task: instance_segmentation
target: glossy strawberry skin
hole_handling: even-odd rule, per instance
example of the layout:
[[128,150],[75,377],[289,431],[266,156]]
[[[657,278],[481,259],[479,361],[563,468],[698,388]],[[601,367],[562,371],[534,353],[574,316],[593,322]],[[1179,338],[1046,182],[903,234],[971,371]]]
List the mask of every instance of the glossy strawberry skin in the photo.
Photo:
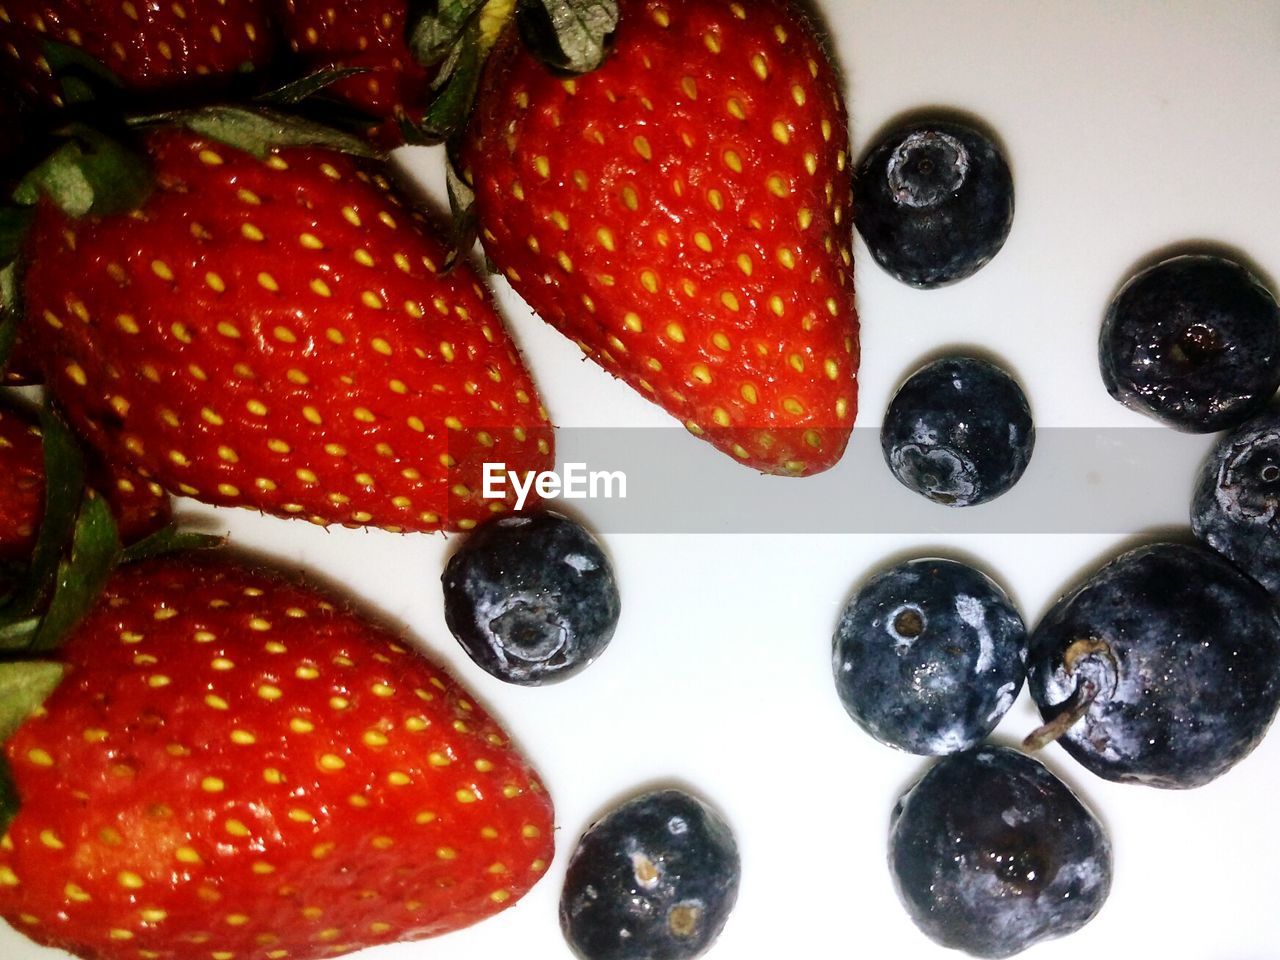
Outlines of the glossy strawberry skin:
[[853,295],[851,240],[852,208],[847,126],[836,77],[809,29],[781,2],[732,3],[725,0],[622,0],[615,50],[600,70],[571,80],[553,76],[508,36],[491,57],[463,152],[464,167],[475,188],[485,250],[536,313],[577,341],[587,354],[726,452],[764,472],[805,475],[829,468],[844,451],[856,412],[857,324]]
[[552,805],[527,763],[510,748],[506,735],[449,676],[381,630],[309,589],[220,560],[176,557],[124,567],[61,653],[71,671],[40,713],[27,721],[5,747],[22,805],[0,850],[0,915],[36,941],[102,960],[175,960],[232,954],[240,960],[306,960],[387,942],[435,935],[476,922],[514,903],[539,879],[553,853]]
[[141,0],[0,0],[0,75],[34,101],[62,107],[58,84],[51,79],[41,46],[45,39],[76,47],[111,70],[131,92],[160,92],[215,86],[239,73],[267,66],[275,51],[276,37],[268,0],[176,0],[172,2],[145,2]]
[[551,435],[537,393],[476,274],[464,264],[447,276],[437,273],[447,252],[417,211],[404,207],[379,168],[324,149],[288,149],[263,160],[174,131],[164,131],[149,141],[159,186],[137,214],[97,220],[70,221],[49,205],[42,206],[28,243],[25,288],[27,345],[74,426],[114,461],[133,465],[173,492],[221,505],[250,507],[281,516],[302,516],[320,524],[374,525],[395,530],[466,529],[505,506],[482,498],[482,463],[498,461],[519,472],[551,469]]
[[430,76],[425,69],[417,65],[405,42],[407,0],[282,0],[280,17],[283,31],[289,45],[312,70],[324,67],[358,67],[366,72],[337,81],[327,89],[327,94],[386,122],[370,130],[371,137],[383,146],[392,147],[404,141],[398,120],[419,118],[429,96]]
[[[6,479],[0,487],[0,559],[25,560],[33,549],[44,508],[45,486],[44,454],[40,430],[33,416],[17,406],[0,399],[0,475]],[[126,544],[140,539],[164,526],[172,518],[169,497],[158,484],[130,470],[119,468],[111,469],[92,455],[87,464],[87,482],[106,498],[114,514],[121,538]]]

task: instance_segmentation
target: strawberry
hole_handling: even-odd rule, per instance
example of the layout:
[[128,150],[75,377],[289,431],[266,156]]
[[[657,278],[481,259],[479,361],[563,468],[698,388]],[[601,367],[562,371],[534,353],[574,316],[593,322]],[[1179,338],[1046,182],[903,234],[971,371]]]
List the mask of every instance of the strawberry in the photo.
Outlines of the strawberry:
[[855,418],[858,351],[851,246],[852,206],[847,124],[838,77],[808,23],[783,0],[620,0],[614,51],[600,69],[571,79],[546,68],[508,32],[486,64],[474,112],[461,147],[462,176],[473,186],[485,252],[532,308],[609,371],[679,418],[691,432],[762,472],[802,476],[829,468],[842,456]]
[[61,108],[64,94],[53,77],[43,44],[48,39],[77,49],[108,68],[129,90],[152,92],[200,87],[230,79],[233,75],[266,66],[275,50],[275,34],[268,0],[174,0],[170,2],[145,2],[141,0],[0,0],[0,77],[33,99]]
[[171,518],[171,503],[168,495],[157,482],[126,467],[104,464],[95,460],[90,465],[90,485],[104,496],[117,523],[122,541],[127,544],[140,540],[168,524]]
[[72,425],[112,460],[129,464],[171,491],[217,504],[248,507],[323,524],[374,525],[402,531],[470,528],[505,504],[482,499],[482,463],[495,460],[520,473],[549,469],[553,461],[547,415],[484,287],[465,263],[445,276],[446,245],[431,234],[421,213],[404,204],[380,167],[329,149],[305,147],[267,151],[264,159],[175,127],[150,131],[145,143],[155,169],[155,190],[139,208],[127,214],[72,218],[48,200],[40,202],[25,248],[25,339]]
[[322,595],[270,573],[215,558],[180,554],[122,566],[59,653],[65,677],[39,710],[23,721],[5,747],[13,785],[21,804],[0,847],[0,915],[36,941],[100,960],[215,958],[308,960],[398,940],[420,939],[474,923],[515,903],[543,874],[553,850],[552,805],[532,771],[491,718],[447,675],[391,635]]
[[359,68],[366,72],[338,80],[327,88],[328,95],[385,121],[370,132],[374,140],[390,147],[403,142],[402,123],[411,124],[420,118],[430,85],[430,74],[413,60],[405,41],[407,0],[284,0],[280,13],[282,30],[291,48],[312,68]]
[[[29,414],[15,405],[0,400],[0,472],[7,478],[0,490],[0,560],[25,558],[31,552],[44,507],[45,468],[39,426]],[[90,462],[90,483],[103,493],[111,507],[125,543],[140,539],[167,524],[170,517],[170,504],[167,496],[157,484],[129,470],[108,468],[102,462]]]

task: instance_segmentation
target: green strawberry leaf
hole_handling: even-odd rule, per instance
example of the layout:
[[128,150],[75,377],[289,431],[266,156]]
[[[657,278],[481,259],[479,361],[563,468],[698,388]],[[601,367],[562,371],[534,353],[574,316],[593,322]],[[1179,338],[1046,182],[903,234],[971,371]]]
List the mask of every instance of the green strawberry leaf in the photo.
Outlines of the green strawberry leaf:
[[61,84],[63,100],[70,105],[88,103],[110,98],[111,94],[123,88],[123,81],[100,61],[74,46],[46,39],[42,45],[42,51],[52,74]]
[[90,492],[81,506],[69,553],[59,564],[52,598],[28,649],[39,652],[52,651],[64,640],[90,609],[103,589],[120,556],[121,550],[115,521],[105,500]]
[[0,206],[0,265],[7,265],[16,258],[21,249],[24,238],[34,216],[33,211],[26,207],[10,206]]
[[19,320],[22,314],[20,288],[18,281],[19,264],[15,259],[0,269],[0,376],[5,372],[17,335]]
[[36,544],[26,573],[0,611],[0,648],[14,649],[23,646],[33,630],[32,619],[38,624],[38,615],[55,588],[64,548],[73,535],[84,488],[85,467],[83,457],[69,429],[53,409],[47,406],[41,413],[46,483],[44,514]]
[[470,113],[479,83],[484,61],[481,49],[481,33],[478,20],[472,20],[467,27],[464,36],[453,48],[432,85],[438,92],[417,126],[418,137],[413,142],[439,142],[447,140],[462,129]]
[[143,158],[113,139],[86,125],[75,124],[58,132],[66,139],[43,161],[20,181],[12,196],[20,203],[30,207],[44,194],[70,216],[104,215],[137,209],[149,194],[152,184],[149,167]]
[[7,741],[29,716],[40,707],[65,676],[65,665],[56,662],[37,660],[23,660],[0,663],[0,743]]
[[8,763],[5,757],[0,752],[0,835],[6,833],[10,824],[20,808],[20,802]]
[[475,16],[485,5],[488,0],[411,0],[406,33],[406,42],[416,61],[423,66],[432,66],[444,60],[462,37]]
[[23,619],[19,619],[0,627],[0,650],[7,651],[21,651],[27,648],[40,626],[40,617],[36,614]]
[[254,98],[258,102],[275,106],[293,106],[321,93],[333,84],[348,77],[369,72],[367,68],[359,67],[326,67],[281,85]]
[[171,524],[124,549],[119,562],[129,563],[177,552],[186,551],[214,549],[226,544],[226,538],[184,530],[175,525]]
[[462,257],[473,248],[478,234],[478,218],[475,208],[475,191],[458,169],[456,158],[450,152],[446,165],[446,181],[448,197],[452,214],[452,231],[450,249],[443,266],[443,272],[447,274]]
[[379,157],[378,151],[360,137],[311,120],[263,107],[249,107],[229,105],[215,105],[190,110],[151,115],[131,119],[134,125],[174,124],[185,127],[201,135],[264,159],[275,149],[294,147],[320,147],[362,157]]
[[619,14],[617,0],[521,0],[517,13],[517,21],[522,37],[532,53],[553,69],[576,74],[585,73],[598,68],[608,55],[611,39],[618,26]]

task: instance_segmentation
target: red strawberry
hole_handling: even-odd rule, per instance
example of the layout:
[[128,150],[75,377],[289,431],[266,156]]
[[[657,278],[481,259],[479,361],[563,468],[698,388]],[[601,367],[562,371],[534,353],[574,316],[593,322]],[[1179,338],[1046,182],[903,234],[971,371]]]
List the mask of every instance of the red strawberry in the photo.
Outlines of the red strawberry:
[[473,183],[486,252],[537,313],[578,342],[591,358],[678,417],[689,430],[760,471],[807,475],[833,466],[845,448],[855,416],[858,353],[851,250],[852,209],[847,127],[838,79],[808,23],[782,0],[621,0],[615,49],[601,69],[570,80],[543,67],[509,35],[489,60],[462,153],[464,175]]
[[116,522],[121,540],[126,545],[142,539],[167,525],[171,519],[171,505],[169,496],[157,482],[127,467],[106,464],[96,457],[90,456],[88,480],[90,486],[101,492],[110,507]]
[[0,849],[0,915],[32,939],[98,960],[187,960],[192,957],[307,960],[388,942],[432,936],[476,922],[514,903],[539,879],[553,853],[552,805],[529,766],[510,746],[507,737],[452,679],[388,634],[307,588],[217,559],[178,556],[123,567],[61,651],[68,674],[41,709],[21,726],[5,748],[21,806]]
[[[44,460],[40,430],[34,419],[16,406],[0,401],[0,474],[6,478],[0,489],[0,559],[23,559],[31,553],[44,507]],[[165,525],[170,519],[169,498],[158,485],[131,471],[119,469],[113,470],[92,459],[89,465],[89,483],[103,493],[111,507],[123,540],[129,542],[140,539]]]
[[505,505],[481,499],[483,462],[505,462],[511,471],[547,470],[553,462],[545,411],[484,287],[466,264],[442,276],[446,246],[430,233],[420,212],[405,206],[379,167],[319,147],[280,150],[263,159],[171,128],[148,135],[157,181],[153,195],[133,214],[75,220],[42,202],[26,247],[26,336],[70,422],[113,460],[132,464],[171,491],[217,504],[245,506],[320,523],[367,524],[400,530],[466,529]]
[[131,90],[147,92],[200,86],[266,65],[275,49],[275,32],[270,13],[270,0],[165,0],[0,0],[0,74],[31,98],[62,106],[58,84],[50,77],[50,67],[41,46],[45,39],[76,47],[108,68]]
[[326,89],[327,94],[388,122],[372,130],[374,139],[388,146],[403,142],[399,121],[419,119],[430,87],[430,74],[414,62],[405,41],[407,0],[284,0],[281,11],[282,29],[290,45],[310,67],[360,67],[367,72],[337,81]]

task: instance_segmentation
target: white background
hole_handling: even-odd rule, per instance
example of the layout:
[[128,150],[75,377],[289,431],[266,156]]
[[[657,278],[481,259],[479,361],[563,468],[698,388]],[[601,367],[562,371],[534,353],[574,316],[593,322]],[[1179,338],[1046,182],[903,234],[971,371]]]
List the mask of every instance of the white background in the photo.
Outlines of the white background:
[[[594,667],[566,684],[542,689],[509,688],[473,667],[444,628],[439,579],[452,539],[336,530],[183,504],[244,545],[341,582],[447,662],[513,732],[541,771],[558,805],[557,860],[542,883],[516,907],[476,927],[425,943],[380,948],[376,959],[568,958],[557,924],[557,902],[567,856],[582,829],[613,802],[652,783],[681,782],[720,807],[737,831],[744,867],[741,897],[711,960],[778,956],[932,958],[950,956],[918,933],[896,900],[885,863],[887,817],[899,793],[923,770],[924,762],[877,745],[845,718],[828,672],[830,636],[843,602],[859,580],[892,558],[943,551],[971,556],[1005,584],[1032,624],[1063,586],[1147,530],[1104,536],[609,536],[623,598],[623,617],[612,646]],[[1134,264],[1171,243],[1211,241],[1243,249],[1265,271],[1280,272],[1280,5],[1275,2],[962,2],[821,0],[847,81],[856,157],[885,123],[901,112],[935,104],[971,111],[995,129],[1008,147],[1017,190],[1016,220],[1005,251],[976,276],[944,291],[916,292],[889,279],[856,244],[864,355],[859,426],[877,426],[895,384],[925,355],[947,345],[974,344],[1003,358],[1025,385],[1040,426],[1146,426],[1107,397],[1096,370],[1096,335],[1104,306]],[[1173,960],[1272,960],[1280,949],[1279,733],[1225,778],[1193,792],[1170,793],[1103,782],[1051,746],[1043,758],[1087,799],[1110,829],[1116,855],[1114,893],[1098,918],[1078,935],[1033,949],[1036,959],[1155,955]],[[666,416],[588,363],[499,283],[502,302],[558,425],[667,425]],[[996,738],[1012,743],[1037,722],[1024,692]],[[0,929],[0,958],[50,960],[63,954],[37,948]],[[406,161],[442,197],[438,152],[422,150]],[[689,489],[689,499],[716,497],[714,489]],[[1175,475],[1166,482],[1190,490],[1191,476]],[[1180,511],[1165,518],[1169,526],[1187,525]]]

